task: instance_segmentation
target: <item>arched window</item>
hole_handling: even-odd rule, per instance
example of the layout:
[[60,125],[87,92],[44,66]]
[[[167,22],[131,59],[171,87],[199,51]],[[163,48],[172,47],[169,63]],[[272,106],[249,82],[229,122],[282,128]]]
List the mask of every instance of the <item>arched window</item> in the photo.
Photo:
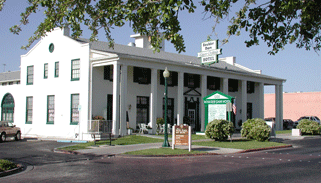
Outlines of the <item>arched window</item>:
[[5,94],[5,95],[2,100],[1,107],[2,108],[1,112],[2,116],[1,114],[1,120],[4,121],[8,121],[13,122],[14,118],[14,101],[13,96],[9,93]]

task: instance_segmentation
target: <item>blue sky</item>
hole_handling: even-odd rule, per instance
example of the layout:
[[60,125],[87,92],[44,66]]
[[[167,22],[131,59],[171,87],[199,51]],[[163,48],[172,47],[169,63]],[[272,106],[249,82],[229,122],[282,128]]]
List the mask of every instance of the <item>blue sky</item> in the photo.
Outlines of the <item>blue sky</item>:
[[[264,42],[260,40],[260,45],[247,48],[244,42],[248,35],[245,31],[239,36],[230,37],[228,44],[221,46],[222,50],[222,57],[235,56],[237,63],[255,70],[262,70],[262,74],[282,78],[288,80],[284,83],[283,92],[295,92],[300,91],[304,92],[321,91],[321,84],[314,81],[319,81],[320,77],[321,63],[321,57],[315,52],[296,48],[295,45],[288,45],[275,56],[267,54],[269,49]],[[20,15],[24,10],[27,5],[27,1],[15,0],[8,0],[0,14],[0,31],[1,35],[0,44],[0,72],[4,71],[4,63],[6,71],[13,71],[20,70],[20,55],[26,54],[28,50],[22,50],[20,47],[27,44],[28,39],[36,29],[38,24],[45,16],[41,13],[30,16],[30,22],[27,26],[23,26],[20,35],[13,35],[9,30],[10,27],[19,23]],[[203,16],[201,8],[198,8],[194,14],[189,14],[184,12],[180,12],[180,20],[182,29],[181,33],[184,37],[186,48],[186,52],[181,54],[196,56],[200,49],[200,43],[206,41],[208,35],[212,33],[212,26],[215,24],[213,19],[202,20]],[[130,26],[126,24],[121,28],[117,28],[112,32],[112,36],[117,44],[126,44],[135,41],[128,36],[134,34]],[[213,36],[210,38],[222,40],[226,37],[227,22],[220,23],[216,30],[218,37]],[[165,47],[165,51],[170,52],[177,53],[174,47],[170,42],[166,42]],[[274,87],[265,87],[265,93],[274,93]],[[100,32],[99,37],[99,41],[105,41],[104,32]],[[86,38],[90,38],[90,32],[85,30],[82,37]]]

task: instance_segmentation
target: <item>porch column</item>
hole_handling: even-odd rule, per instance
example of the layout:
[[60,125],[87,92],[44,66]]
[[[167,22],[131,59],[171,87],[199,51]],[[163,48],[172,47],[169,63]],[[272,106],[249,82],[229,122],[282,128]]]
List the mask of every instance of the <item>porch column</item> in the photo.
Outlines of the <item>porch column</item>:
[[121,90],[120,99],[121,99],[120,104],[121,108],[120,113],[120,135],[123,136],[127,134],[127,123],[126,119],[127,103],[127,79],[128,81],[127,74],[127,65],[122,65],[121,68],[121,87],[120,92]]
[[177,110],[177,125],[183,124],[184,108],[184,99],[183,95],[184,91],[184,73],[182,72],[178,72],[178,95],[177,100],[178,102],[177,107],[178,105]]
[[264,83],[259,83],[259,118],[265,119],[264,118]]
[[204,132],[205,130],[205,108],[203,98],[207,96],[207,77],[206,75],[202,75],[201,82],[201,104],[200,102],[201,108],[201,131]]
[[152,133],[154,134],[156,133],[157,125],[156,127],[157,109],[157,105],[158,107],[157,100],[157,69],[151,69],[151,86],[150,103],[150,120],[152,129]]
[[276,117],[275,115],[276,126],[276,130],[283,130],[283,86],[281,85],[275,85],[275,100],[276,98],[275,105],[276,112],[275,110]]
[[120,65],[117,63],[116,62],[113,66],[113,120],[112,133],[117,137],[119,134],[119,96],[120,92],[119,87],[119,81]]
[[242,80],[242,87],[241,91],[242,97],[242,109],[241,107],[242,112],[241,115],[243,124],[247,119],[247,82],[246,80]]
[[227,95],[228,95],[228,78],[223,78],[223,93]]

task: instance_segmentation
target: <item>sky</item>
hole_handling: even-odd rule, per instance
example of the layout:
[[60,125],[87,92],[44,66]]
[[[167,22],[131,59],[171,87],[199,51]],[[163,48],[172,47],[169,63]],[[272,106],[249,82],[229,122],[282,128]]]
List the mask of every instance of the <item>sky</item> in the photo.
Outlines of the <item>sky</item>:
[[[230,37],[228,44],[218,46],[223,49],[220,58],[232,56],[236,57],[236,63],[254,70],[262,70],[262,74],[285,79],[287,80],[283,85],[283,92],[308,92],[321,91],[321,83],[315,82],[320,80],[321,61],[321,52],[317,53],[312,50],[308,51],[296,48],[294,44],[286,45],[284,50],[279,51],[276,55],[269,55],[270,48],[260,39],[260,45],[247,48],[244,42],[248,37],[247,32],[242,32],[240,36],[236,36]],[[19,24],[21,11],[22,13],[28,5],[27,1],[17,0],[8,0],[0,14],[0,72],[9,71],[16,71],[20,70],[20,56],[26,54],[30,49],[22,51],[21,46],[26,45],[30,36],[32,36],[38,25],[45,17],[42,13],[33,14],[28,25],[22,27],[22,32],[18,35],[12,34],[8,29],[14,25]],[[201,7],[198,7],[194,13],[190,14],[186,12],[180,12],[179,19],[181,26],[181,33],[184,38],[186,48],[186,52],[180,54],[193,56],[197,56],[197,53],[201,51],[201,43],[207,40],[207,36],[212,34],[212,26],[215,24],[213,19],[203,19],[204,15]],[[122,28],[115,28],[112,32],[112,36],[117,44],[121,44],[126,45],[130,42],[134,42],[130,35],[135,34],[129,24],[125,24]],[[216,39],[223,40],[226,36],[228,22],[226,21],[218,25],[216,29],[217,36],[211,36],[212,39]],[[178,53],[170,42],[165,42],[165,51],[174,53]],[[274,86],[265,86],[265,93],[275,93]],[[84,26],[84,31],[81,37],[86,38],[90,38],[90,33]],[[99,41],[105,41],[104,32],[99,32]]]

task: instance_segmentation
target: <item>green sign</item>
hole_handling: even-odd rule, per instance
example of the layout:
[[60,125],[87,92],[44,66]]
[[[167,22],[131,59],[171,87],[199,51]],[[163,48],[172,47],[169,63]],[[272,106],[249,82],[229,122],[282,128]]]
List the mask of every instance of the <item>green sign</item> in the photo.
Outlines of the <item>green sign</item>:
[[205,130],[208,123],[216,119],[232,120],[231,119],[231,108],[232,102],[234,98],[231,96],[230,96],[218,91],[215,92],[203,98],[204,103],[205,107]]
[[202,58],[201,59],[201,63],[204,64],[210,64],[208,65],[218,62],[218,55],[222,54],[222,49],[219,49],[218,46],[218,40],[212,40],[210,41],[202,42],[201,47],[201,52],[198,53],[198,57]]

